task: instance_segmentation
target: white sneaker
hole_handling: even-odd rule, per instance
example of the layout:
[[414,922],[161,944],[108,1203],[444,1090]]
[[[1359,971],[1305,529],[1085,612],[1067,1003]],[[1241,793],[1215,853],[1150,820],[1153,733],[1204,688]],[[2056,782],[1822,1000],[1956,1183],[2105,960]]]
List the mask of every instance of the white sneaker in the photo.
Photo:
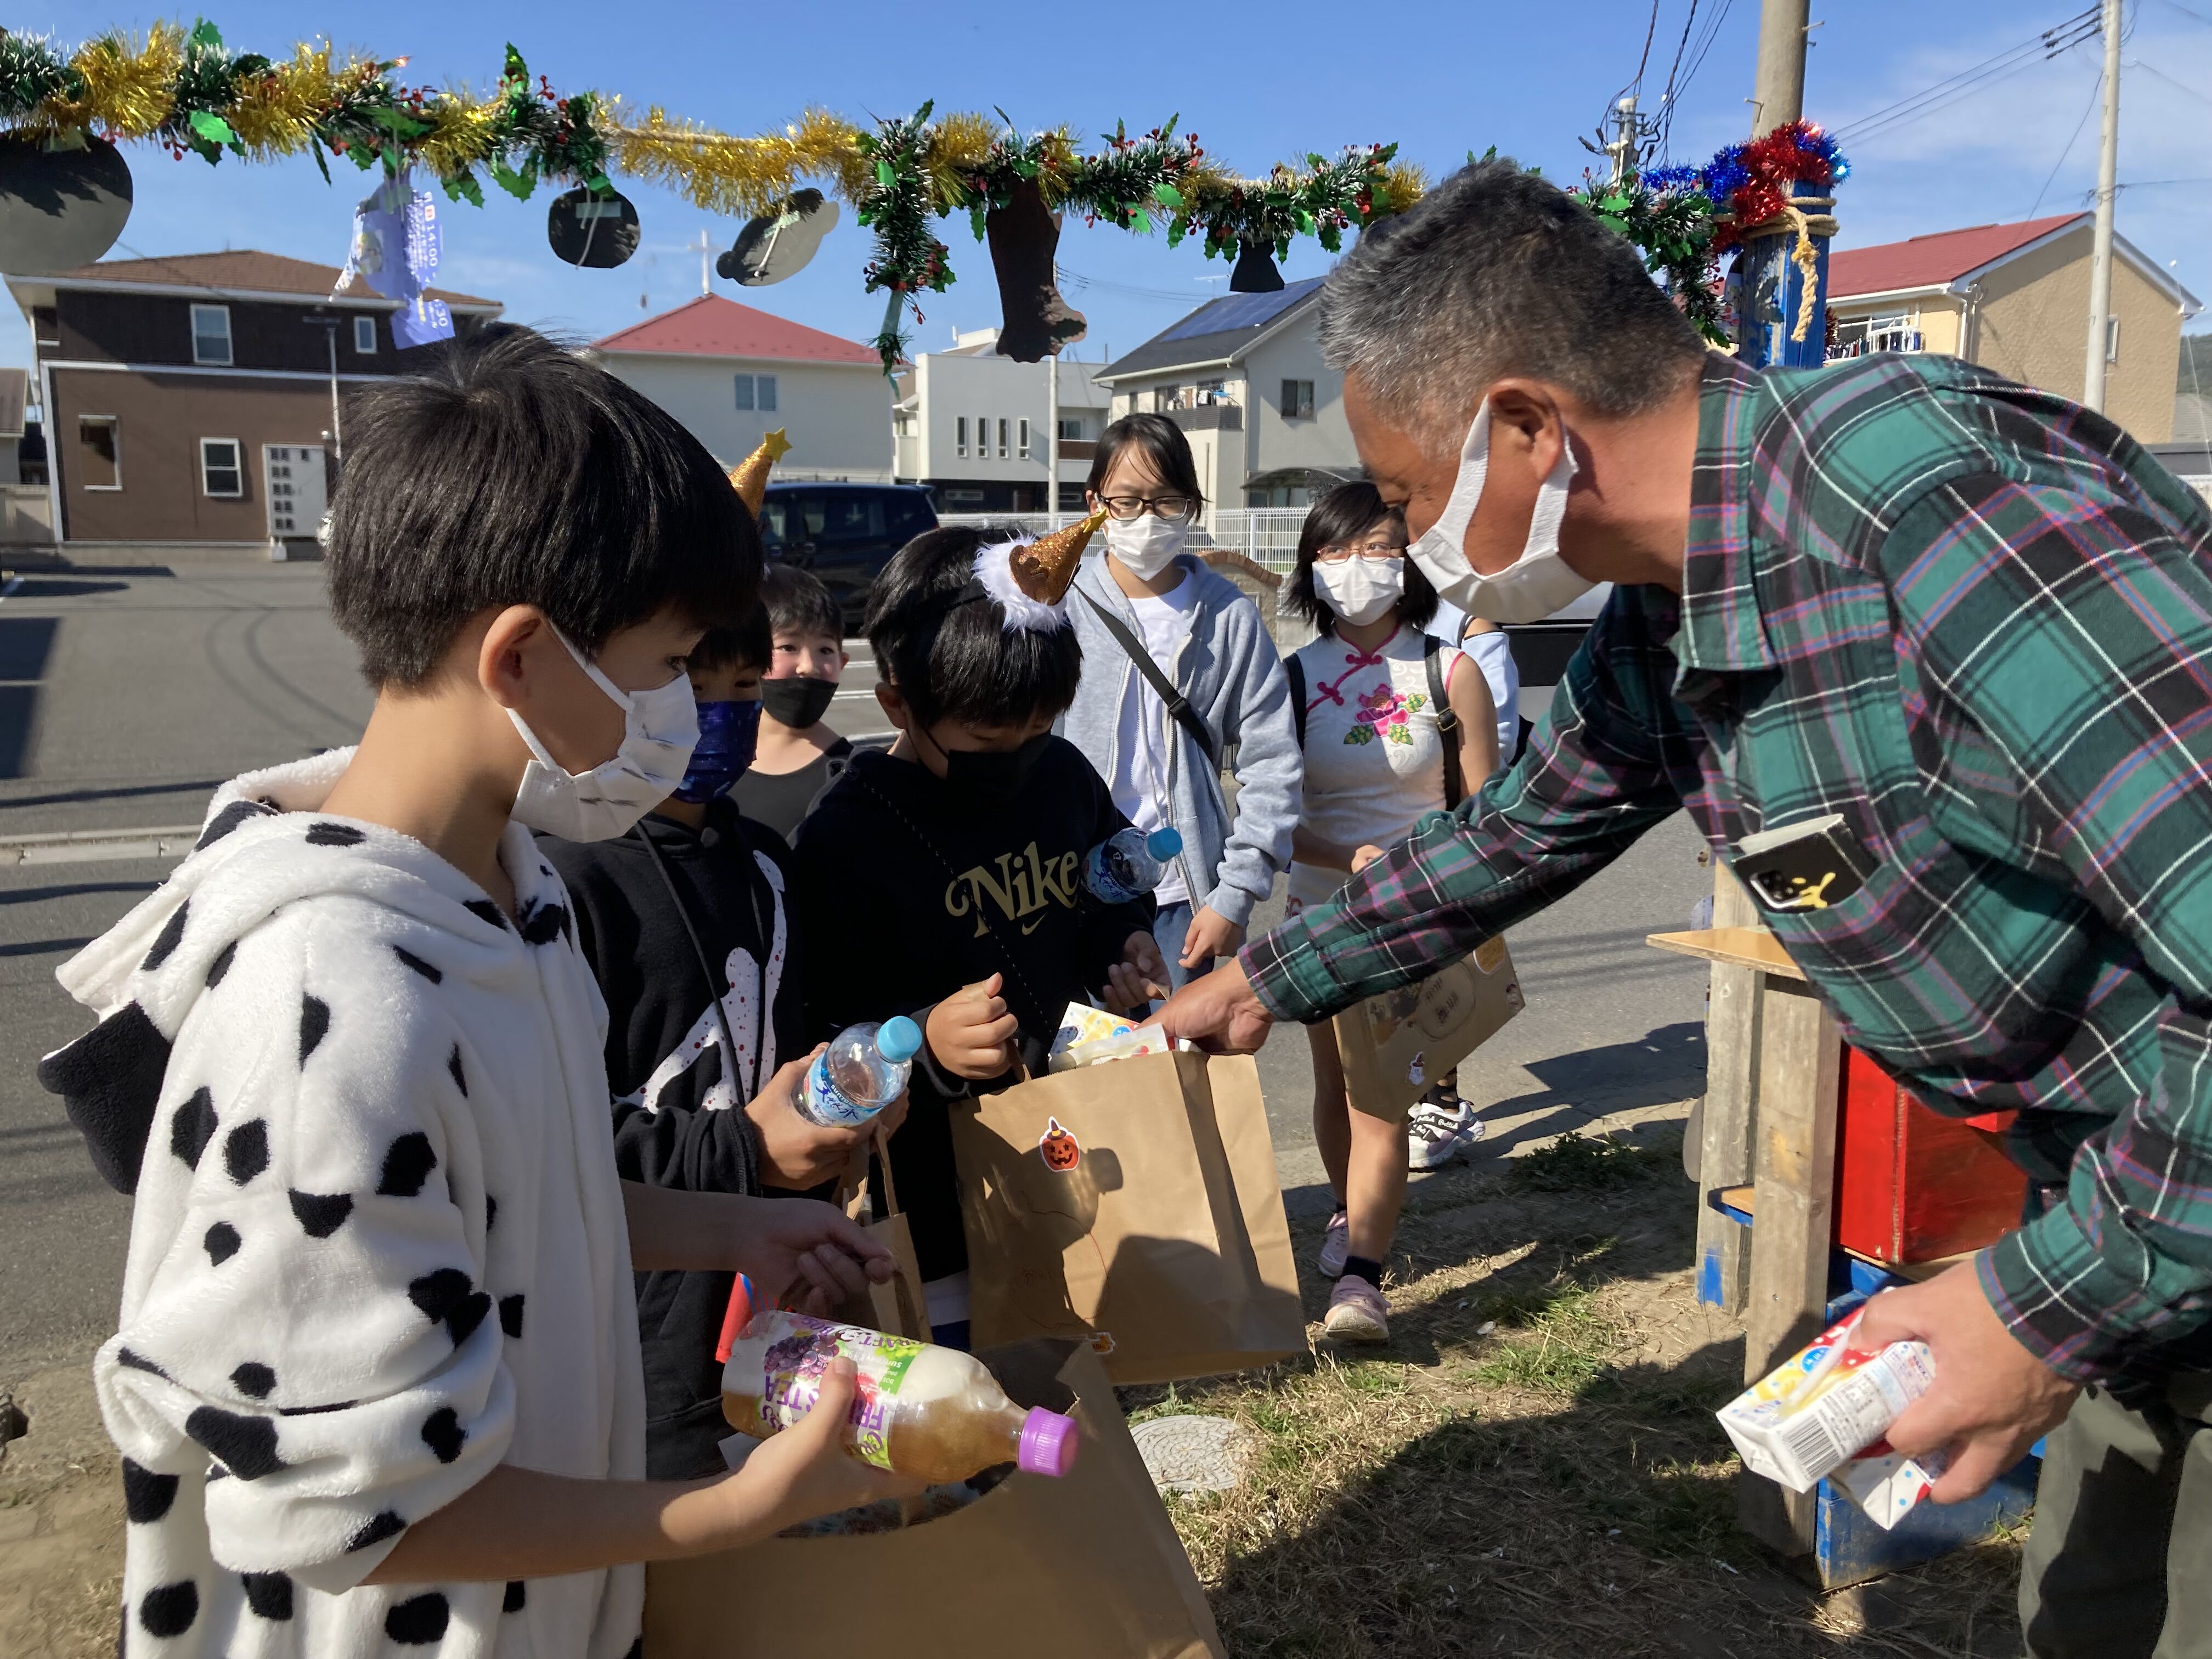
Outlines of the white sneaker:
[[1485,1136],[1487,1127],[1465,1100],[1455,1103],[1455,1111],[1430,1100],[1423,1100],[1413,1107],[1408,1116],[1408,1168],[1413,1170],[1432,1170],[1448,1164]]
[[1340,1210],[1332,1214],[1316,1259],[1316,1265],[1322,1277],[1332,1280],[1342,1276],[1348,1255],[1348,1216],[1345,1211]]

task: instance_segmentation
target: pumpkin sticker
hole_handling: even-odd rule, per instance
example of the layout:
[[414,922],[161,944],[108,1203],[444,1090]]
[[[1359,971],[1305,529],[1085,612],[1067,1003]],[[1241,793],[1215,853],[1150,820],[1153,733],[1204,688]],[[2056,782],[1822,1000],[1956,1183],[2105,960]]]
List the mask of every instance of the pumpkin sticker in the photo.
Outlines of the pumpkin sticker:
[[1057,1173],[1067,1173],[1076,1169],[1080,1162],[1081,1148],[1075,1137],[1054,1118],[1048,1118],[1048,1128],[1039,1142],[1040,1154],[1047,1168]]
[[1088,1340],[1088,1344],[1094,1352],[1102,1357],[1109,1356],[1115,1352],[1116,1346],[1112,1333],[1103,1330],[1093,1331]]

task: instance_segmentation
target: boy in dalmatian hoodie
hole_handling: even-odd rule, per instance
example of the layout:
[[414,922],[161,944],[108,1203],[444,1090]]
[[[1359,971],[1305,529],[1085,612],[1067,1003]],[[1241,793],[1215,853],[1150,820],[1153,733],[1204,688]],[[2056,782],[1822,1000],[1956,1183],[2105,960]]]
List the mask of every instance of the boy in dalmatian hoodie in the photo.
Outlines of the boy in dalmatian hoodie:
[[434,369],[360,394],[326,557],[332,608],[379,696],[359,747],[245,775],[217,793],[198,847],[168,883],[60,973],[100,1024],[42,1064],[106,1178],[137,1195],[119,1328],[94,1362],[102,1414],[123,1455],[128,1523],[122,1646],[129,1656],[363,1656],[414,1650],[452,1659],[623,1659],[639,1647],[644,1560],[734,1547],[804,1518],[908,1488],[842,1454],[836,1436],[853,1382],[841,1366],[812,1416],[719,1479],[648,1482],[632,1267],[748,1272],[795,1305],[823,1310],[890,1261],[832,1206],[651,1188],[619,1181],[609,1129],[604,1006],[577,945],[568,894],[529,830],[589,839],[620,834],[683,776],[698,732],[684,659],[702,630],[749,608],[760,564],[755,530],[712,458],[666,414],[527,330],[495,327],[453,345]]

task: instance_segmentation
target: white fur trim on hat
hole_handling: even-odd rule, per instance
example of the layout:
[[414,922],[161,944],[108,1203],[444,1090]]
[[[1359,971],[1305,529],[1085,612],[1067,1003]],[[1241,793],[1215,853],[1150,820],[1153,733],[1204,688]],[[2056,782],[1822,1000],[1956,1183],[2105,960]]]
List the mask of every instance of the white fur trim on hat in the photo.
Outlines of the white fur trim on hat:
[[1015,550],[1029,544],[1025,538],[991,544],[977,550],[973,568],[974,578],[1003,610],[1005,630],[1053,633],[1069,625],[1065,604],[1049,605],[1038,601],[1022,591],[1011,571],[1011,556]]

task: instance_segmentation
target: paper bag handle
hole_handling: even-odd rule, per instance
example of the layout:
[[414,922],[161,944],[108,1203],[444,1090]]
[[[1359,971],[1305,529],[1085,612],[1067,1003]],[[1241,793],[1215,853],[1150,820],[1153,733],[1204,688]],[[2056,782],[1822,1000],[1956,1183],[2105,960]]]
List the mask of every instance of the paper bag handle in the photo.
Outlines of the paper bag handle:
[[[881,1169],[885,1200],[884,1218],[901,1212],[887,1146],[887,1137],[879,1127],[872,1129],[868,1142],[869,1160]],[[863,1162],[860,1179],[852,1183],[848,1190],[842,1182],[838,1196],[849,1218],[857,1220],[866,1195],[866,1162]]]

